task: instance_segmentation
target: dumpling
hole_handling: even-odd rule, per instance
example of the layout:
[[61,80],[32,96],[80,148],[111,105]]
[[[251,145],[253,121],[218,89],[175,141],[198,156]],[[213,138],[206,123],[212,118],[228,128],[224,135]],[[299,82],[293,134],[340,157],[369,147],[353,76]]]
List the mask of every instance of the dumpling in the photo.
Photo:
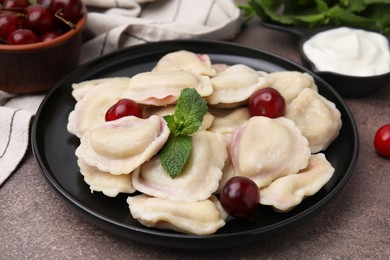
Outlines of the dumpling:
[[159,156],[156,156],[135,170],[132,175],[132,181],[135,188],[139,191],[151,196],[177,201],[184,201],[189,202],[203,200],[207,199],[214,192],[218,189],[219,183],[222,176],[222,169],[227,158],[227,141],[223,135],[206,131],[199,131],[193,135],[193,147],[189,158],[182,172],[178,176],[173,179],[166,173],[161,164]]
[[296,173],[300,170],[306,167],[311,153],[309,148],[307,139],[303,136],[300,131],[295,125],[293,121],[283,117],[273,119],[266,117],[257,116],[251,118],[247,124],[235,131],[229,146],[229,154],[236,173],[234,174],[248,177],[255,181],[259,188],[269,185],[273,180],[289,174]]
[[227,216],[225,212],[221,210],[222,208],[219,204],[218,200],[214,197],[203,201],[189,202],[173,201],[151,197],[143,194],[131,197],[128,197],[127,201],[132,217],[136,219],[143,225],[160,229],[167,229],[190,234],[201,235],[206,235],[215,233],[217,230],[225,225],[225,220]]
[[160,59],[153,70],[154,71],[162,71],[181,70],[191,72],[197,75],[214,76],[216,73],[215,69],[211,65],[210,58],[206,55],[196,54],[190,51],[180,50],[181,51],[172,52],[167,54]]
[[[70,133],[75,135],[80,138],[84,132],[90,128],[105,122],[105,114],[109,108],[122,98],[123,94],[129,87],[129,78],[111,78],[104,80],[96,80],[80,83],[79,84],[72,93],[79,100],[76,104],[74,110],[69,114],[67,128]],[[84,93],[81,91],[88,89],[90,89]]]
[[206,112],[206,113],[203,118],[202,124],[199,129],[200,130],[208,130],[212,124],[214,120],[214,116],[209,112]]
[[144,106],[143,113],[144,117],[147,118],[153,115],[162,116],[162,117],[164,116],[173,114],[175,111],[176,105],[170,105],[166,106]]
[[249,99],[249,98],[256,90],[267,87],[271,84],[271,80],[268,78],[268,74],[264,72],[259,72],[243,64],[238,64],[231,66],[211,79],[211,82],[214,90],[211,95],[207,96],[206,99],[210,105],[213,105],[217,107],[236,107],[242,104]]
[[152,72],[146,72],[140,73],[132,77],[130,83],[130,89],[125,93],[125,97],[132,99],[141,104],[159,106],[166,106],[175,103],[179,98],[181,90],[185,88],[194,88],[203,97],[210,95],[213,90],[209,76],[198,76],[192,73],[184,71],[154,71]]
[[230,160],[229,155],[227,160],[228,161],[226,161],[223,169],[222,170],[222,177],[219,183],[219,186],[215,194],[219,194],[222,190],[227,181],[231,178],[235,176],[235,171],[233,166]]
[[287,107],[285,116],[290,119],[293,120],[304,136],[308,139],[310,148],[312,153],[315,153],[326,149],[338,135],[342,125],[341,116],[340,112],[333,103],[326,99],[315,91],[311,89],[304,89]]
[[305,197],[314,195],[316,193],[330,180],[334,173],[334,169],[330,163],[327,160],[324,154],[320,153],[310,157],[308,166],[297,174],[293,174],[279,178],[274,181],[267,187],[260,189],[260,204],[273,206],[278,211],[286,212],[290,210],[301,202]]
[[228,109],[209,109],[210,113],[214,116],[214,120],[208,130],[209,131],[216,132],[228,135],[232,135],[236,129],[240,127],[249,120],[250,116],[248,109],[245,107],[238,107],[240,108]]
[[129,77],[114,77],[110,78],[106,78],[90,80],[85,81],[78,83],[73,83],[72,86],[72,96],[77,100],[75,101],[80,101],[83,97],[91,91],[92,91],[96,88],[106,88],[106,91],[110,92],[112,88],[120,88],[120,89],[129,87],[130,79]]
[[77,162],[80,168],[80,172],[84,177],[84,181],[90,186],[91,192],[96,191],[101,192],[107,196],[112,197],[116,197],[120,193],[132,193],[136,191],[133,186],[131,180],[131,175],[128,174],[116,175],[101,171],[95,167],[90,166],[83,161],[80,158]]
[[80,145],[76,150],[76,156],[80,159],[82,159],[89,165],[97,167],[101,171],[108,172],[115,175],[124,174],[129,174],[136,168],[156,154],[166,142],[170,132],[164,119],[158,116],[152,116],[147,119],[142,119],[132,116],[128,116],[112,121],[107,122],[86,131],[80,140]]
[[215,69],[217,73],[217,74],[222,72],[226,70],[226,69],[230,67],[230,65],[222,63],[215,63],[217,64],[212,64],[213,69]]
[[306,88],[310,88],[317,91],[317,87],[312,76],[306,73],[302,73],[297,71],[281,71],[279,72],[275,72],[268,74],[272,81],[271,87],[279,91],[284,98],[287,104],[291,103],[291,102],[302,90]]

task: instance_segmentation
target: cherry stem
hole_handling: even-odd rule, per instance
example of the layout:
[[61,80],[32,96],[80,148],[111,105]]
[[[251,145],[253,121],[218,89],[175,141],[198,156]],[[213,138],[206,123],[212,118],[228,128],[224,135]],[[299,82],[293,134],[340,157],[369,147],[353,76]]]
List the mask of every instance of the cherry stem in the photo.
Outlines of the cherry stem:
[[7,45],[10,45],[10,43],[4,39],[0,38],[0,42],[2,42]]
[[59,12],[60,14],[63,10],[62,8],[58,10],[57,10],[54,15],[55,17],[59,19],[66,24],[72,29],[74,30],[76,29],[76,25],[75,24],[71,22],[66,20],[60,16],[59,17]]
[[0,6],[0,13],[3,12],[13,12],[19,14],[24,14],[21,12],[24,12],[24,8],[22,7],[17,7],[5,8],[1,8]]

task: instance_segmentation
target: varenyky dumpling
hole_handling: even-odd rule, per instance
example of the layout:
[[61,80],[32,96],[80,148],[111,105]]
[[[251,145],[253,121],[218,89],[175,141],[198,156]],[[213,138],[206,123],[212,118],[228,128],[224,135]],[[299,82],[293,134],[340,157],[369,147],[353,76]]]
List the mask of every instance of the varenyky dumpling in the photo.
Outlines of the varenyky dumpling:
[[131,197],[128,197],[127,201],[132,216],[142,224],[148,227],[152,227],[160,229],[167,229],[190,234],[201,235],[206,235],[215,233],[217,230],[225,225],[226,214],[215,197],[201,201],[189,202],[174,201],[151,197],[143,194]]
[[305,197],[314,195],[317,192],[330,180],[334,173],[334,169],[330,163],[327,160],[324,154],[321,153],[313,155],[309,158],[309,165],[298,173],[282,177],[274,181],[267,187],[260,189],[260,204],[273,206],[278,211],[288,211],[297,205],[300,204]]
[[230,67],[230,65],[223,63],[215,63],[213,64],[212,65],[213,69],[217,72],[217,74],[221,73]]
[[291,102],[302,90],[306,88],[310,88],[318,92],[317,87],[312,76],[306,73],[295,71],[278,71],[280,72],[275,72],[268,74],[272,81],[271,87],[279,91],[284,98],[287,104],[291,103]]
[[152,116],[147,119],[143,119],[132,116],[128,116],[112,121],[110,121],[87,130],[80,139],[80,145],[76,150],[76,156],[84,161],[89,165],[97,167],[99,170],[117,175],[122,174],[129,174],[136,168],[156,154],[166,142],[170,132],[164,119],[158,116]]
[[96,88],[106,88],[107,93],[108,92],[113,88],[120,88],[120,89],[129,87],[130,79],[129,77],[113,77],[109,78],[106,78],[90,80],[85,81],[78,83],[73,83],[72,86],[73,90],[72,91],[72,95],[75,99],[76,101],[80,101],[85,95]]
[[209,76],[199,76],[190,72],[182,71],[154,71],[150,72],[146,72],[137,74],[131,78],[129,91],[125,92],[125,97],[132,99],[141,104],[159,106],[164,106],[176,103],[180,95],[181,90],[185,88],[194,88],[203,97],[210,95],[213,91],[213,90]]
[[132,193],[136,191],[133,186],[131,180],[131,174],[114,175],[106,172],[101,171],[95,167],[86,164],[83,160],[79,159],[77,162],[80,169],[80,173],[84,176],[84,181],[90,186],[91,192],[96,191],[101,192],[107,196],[112,197],[116,197],[120,193]]
[[237,64],[227,68],[227,69],[211,78],[211,82],[214,90],[211,95],[205,97],[209,104],[218,107],[236,107],[243,104],[256,90],[267,87],[271,84],[271,80],[268,78],[268,74],[264,72],[259,72],[243,64]]
[[235,131],[232,139],[229,145],[229,152],[231,160],[237,175],[249,177],[257,184],[259,188],[269,185],[273,180],[289,174],[296,173],[300,170],[306,167],[311,153],[309,148],[307,139],[303,136],[300,131],[295,125],[293,121],[283,117],[273,119],[266,117],[257,116],[252,118],[243,126]]
[[80,99],[76,104],[74,110],[69,114],[67,128],[69,132],[80,138],[84,132],[90,128],[105,122],[105,115],[108,109],[122,98],[124,92],[129,88],[129,78],[109,78],[111,79],[88,81],[78,84],[82,87],[76,87],[73,93],[80,88],[80,91],[85,88],[90,89],[82,95],[79,91],[78,95]]
[[134,186],[138,191],[151,196],[178,201],[195,201],[204,200],[211,196],[211,194],[217,190],[222,176],[222,169],[227,158],[227,141],[223,135],[206,131],[199,131],[193,135],[193,147],[189,158],[180,175],[173,179],[166,173],[161,164],[159,156],[156,156],[143,164],[132,173],[132,181]]
[[285,116],[293,120],[304,136],[308,139],[310,148],[312,153],[315,153],[326,149],[330,144],[338,135],[342,125],[341,116],[340,112],[332,102],[326,99],[312,89],[304,89],[287,107]]
[[249,120],[250,116],[249,112],[247,107],[238,107],[240,108],[224,109],[209,109],[210,113],[213,115],[214,119],[211,125],[208,129],[208,131],[216,132],[228,135],[232,135],[236,129],[240,127]]
[[222,190],[227,181],[231,178],[235,176],[235,171],[230,159],[229,155],[222,170],[222,177],[219,183],[219,186],[215,194],[219,194]]
[[181,70],[191,72],[197,75],[213,76],[216,75],[216,71],[211,65],[210,59],[208,55],[200,54],[196,54],[192,52],[184,50],[179,50],[181,51],[172,52],[165,55],[160,59],[152,71],[162,71]]

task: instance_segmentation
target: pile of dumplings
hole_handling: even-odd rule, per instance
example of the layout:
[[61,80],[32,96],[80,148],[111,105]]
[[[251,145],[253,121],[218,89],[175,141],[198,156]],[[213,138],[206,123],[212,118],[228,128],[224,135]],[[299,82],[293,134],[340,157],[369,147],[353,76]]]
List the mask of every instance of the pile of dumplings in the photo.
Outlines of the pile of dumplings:
[[[145,226],[199,235],[212,234],[225,225],[228,217],[218,201],[218,193],[229,178],[239,175],[249,177],[259,186],[260,204],[268,205],[278,212],[286,212],[292,209],[306,197],[315,194],[328,182],[334,173],[334,169],[323,153],[339,133],[342,124],[340,113],[334,104],[319,94],[313,78],[308,74],[295,71],[266,72],[255,70],[243,64],[212,64],[208,55],[197,54],[181,49],[161,57],[152,70],[129,77],[106,78],[74,83],[72,94],[77,101],[73,111],[69,115],[67,130],[80,139],[80,144],[75,153],[80,171],[92,191],[101,192],[113,198],[120,193],[130,193],[127,201],[131,215]],[[183,88],[194,88],[208,103],[209,109],[205,116],[201,127],[193,136],[193,146],[190,157],[181,174],[173,180],[162,168],[158,152],[164,145],[171,132],[162,116],[173,113],[180,93]],[[248,99],[255,91],[267,87],[273,87],[281,93],[287,103],[285,116],[274,119],[259,116],[251,117],[247,107]],[[129,116],[105,123],[105,113],[114,103],[123,98],[132,99],[142,106],[143,118]]]

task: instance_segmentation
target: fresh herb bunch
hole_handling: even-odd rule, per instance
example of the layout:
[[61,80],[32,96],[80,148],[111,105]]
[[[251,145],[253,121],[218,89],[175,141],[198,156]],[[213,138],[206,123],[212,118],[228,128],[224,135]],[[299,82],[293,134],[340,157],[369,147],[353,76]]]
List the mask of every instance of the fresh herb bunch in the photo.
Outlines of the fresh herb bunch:
[[390,36],[390,0],[248,0],[248,4],[239,4],[238,6],[245,11],[245,17],[249,20],[256,15],[263,19],[279,23],[285,25],[294,25],[306,27],[311,29],[326,26],[347,26],[372,30],[380,32]]

